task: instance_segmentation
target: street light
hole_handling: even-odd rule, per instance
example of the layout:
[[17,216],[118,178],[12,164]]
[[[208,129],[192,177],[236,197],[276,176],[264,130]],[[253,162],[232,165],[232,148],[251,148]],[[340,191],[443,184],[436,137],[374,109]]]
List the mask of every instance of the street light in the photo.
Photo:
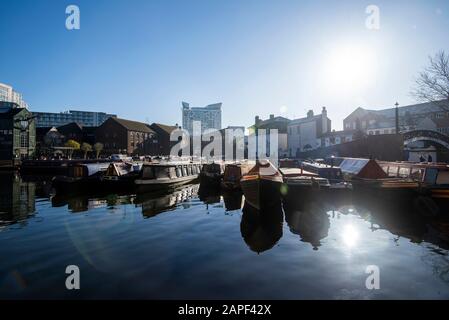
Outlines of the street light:
[[399,104],[397,101],[395,104],[396,107],[395,112],[395,118],[396,130],[396,134],[399,134],[399,111],[398,106],[399,108]]

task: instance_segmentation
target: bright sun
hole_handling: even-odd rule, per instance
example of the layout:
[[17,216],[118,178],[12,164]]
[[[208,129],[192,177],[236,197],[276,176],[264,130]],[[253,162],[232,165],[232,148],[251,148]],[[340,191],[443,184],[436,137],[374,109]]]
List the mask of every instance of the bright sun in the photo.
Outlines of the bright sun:
[[374,83],[375,74],[377,69],[377,61],[376,56],[373,51],[366,48],[354,46],[338,47],[330,52],[324,62],[324,74],[328,89],[338,91],[353,92],[365,88],[369,85]]

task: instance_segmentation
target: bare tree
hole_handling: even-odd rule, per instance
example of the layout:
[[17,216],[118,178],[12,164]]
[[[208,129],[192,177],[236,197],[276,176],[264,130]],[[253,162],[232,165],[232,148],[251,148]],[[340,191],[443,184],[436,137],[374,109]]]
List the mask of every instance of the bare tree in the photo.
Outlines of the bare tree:
[[[432,102],[441,100],[445,100],[449,102],[449,56],[442,50],[433,56],[429,56],[429,65],[424,70],[420,72],[411,93],[416,98],[421,101]],[[449,112],[449,106],[440,106]]]

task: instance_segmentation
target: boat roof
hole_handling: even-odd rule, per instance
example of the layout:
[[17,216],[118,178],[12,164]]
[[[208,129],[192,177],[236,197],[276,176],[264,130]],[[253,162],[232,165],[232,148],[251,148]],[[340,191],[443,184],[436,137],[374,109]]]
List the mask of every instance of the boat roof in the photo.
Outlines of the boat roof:
[[198,165],[201,163],[199,162],[185,162],[179,161],[181,162],[149,162],[142,164],[145,166],[164,167],[170,167],[182,165]]
[[252,175],[259,174],[265,176],[279,176],[280,174],[279,170],[269,161],[267,160],[258,160],[255,165],[249,170],[248,175]]
[[310,172],[305,170],[301,170],[300,168],[279,168],[279,170],[283,176],[292,177],[299,176],[303,176],[318,177],[318,174]]
[[403,161],[399,162],[377,161],[381,166],[395,166],[411,168],[430,168],[445,169],[449,169],[449,165],[445,163],[438,163],[418,162],[409,162]]
[[317,168],[325,168],[332,169],[330,168],[340,169],[339,166],[335,166],[329,165],[324,163],[314,162],[303,161],[302,164],[310,166]]
[[380,167],[379,163],[374,160],[370,159],[356,158],[344,158],[344,160],[340,163],[340,167],[343,173],[350,174],[362,178],[378,179],[387,177],[387,173]]

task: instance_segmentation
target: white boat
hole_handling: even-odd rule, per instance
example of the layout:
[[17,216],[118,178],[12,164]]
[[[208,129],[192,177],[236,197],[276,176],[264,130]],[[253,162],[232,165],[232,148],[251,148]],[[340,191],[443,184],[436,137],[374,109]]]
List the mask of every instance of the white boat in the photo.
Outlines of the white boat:
[[140,176],[135,180],[135,183],[140,190],[155,190],[176,187],[185,184],[191,183],[198,179],[201,169],[201,163],[178,163],[176,162],[172,163],[166,162],[168,163],[154,163],[144,164],[140,172]]

